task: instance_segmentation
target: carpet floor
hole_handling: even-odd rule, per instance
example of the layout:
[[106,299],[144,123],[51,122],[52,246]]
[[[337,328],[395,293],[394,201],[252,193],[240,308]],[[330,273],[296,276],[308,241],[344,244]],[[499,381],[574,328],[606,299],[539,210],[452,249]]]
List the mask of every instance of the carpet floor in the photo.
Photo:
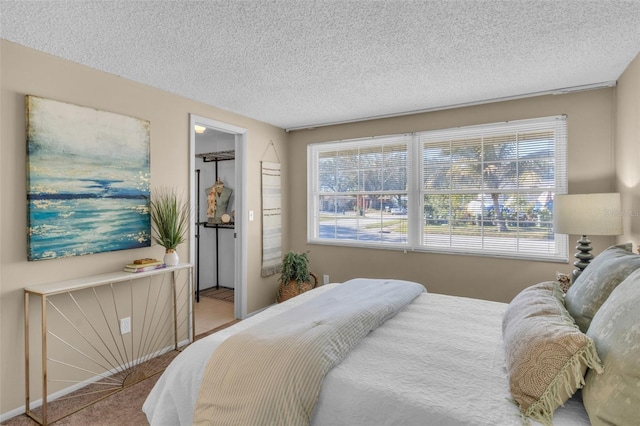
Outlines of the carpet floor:
[[[129,426],[148,425],[146,417],[142,410],[142,406],[148,395],[166,367],[179,353],[178,351],[170,351],[152,360],[157,373],[81,410],[62,418],[53,424],[58,425],[81,426],[90,425],[100,426],[123,425]],[[48,404],[48,419],[54,419],[62,413],[70,412],[68,400],[60,402],[54,401]],[[23,413],[0,424],[10,426],[30,426],[39,424]],[[197,340],[221,330],[241,320],[236,320],[196,336]],[[77,405],[77,401],[71,403]]]

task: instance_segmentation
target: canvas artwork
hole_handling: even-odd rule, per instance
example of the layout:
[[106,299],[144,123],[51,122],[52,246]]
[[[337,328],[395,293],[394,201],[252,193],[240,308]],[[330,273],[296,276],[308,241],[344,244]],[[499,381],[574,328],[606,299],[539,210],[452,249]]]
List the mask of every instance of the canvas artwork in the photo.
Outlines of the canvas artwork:
[[149,211],[150,167],[150,133],[148,121],[108,112],[28,95],[26,99],[27,125],[27,199],[28,209],[27,248],[29,260],[50,259],[151,246],[151,227]]

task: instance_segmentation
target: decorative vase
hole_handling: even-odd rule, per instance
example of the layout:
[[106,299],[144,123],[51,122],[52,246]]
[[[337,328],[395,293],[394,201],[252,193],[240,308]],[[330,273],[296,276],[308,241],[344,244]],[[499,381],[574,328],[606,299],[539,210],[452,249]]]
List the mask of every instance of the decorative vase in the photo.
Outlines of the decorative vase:
[[178,254],[175,249],[167,249],[165,254],[164,257],[164,263],[168,266],[174,266],[178,265],[179,261],[179,257]]

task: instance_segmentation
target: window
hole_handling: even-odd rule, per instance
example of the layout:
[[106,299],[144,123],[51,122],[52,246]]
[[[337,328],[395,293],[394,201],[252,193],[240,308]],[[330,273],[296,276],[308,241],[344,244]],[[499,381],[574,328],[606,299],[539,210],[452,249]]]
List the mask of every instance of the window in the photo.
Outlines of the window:
[[374,244],[406,245],[408,241],[407,214],[398,214],[394,221],[393,229],[388,217],[392,208],[396,211],[404,211],[408,197],[407,184],[410,172],[407,162],[409,157],[408,152],[412,139],[409,135],[401,135],[344,143],[313,145],[312,165],[313,195],[311,202],[312,221],[315,229],[314,240],[345,242],[353,241]]
[[566,236],[554,234],[552,225],[553,195],[567,193],[566,152],[566,117],[559,116],[486,125],[346,141],[313,144],[308,147],[309,199],[308,241],[312,243],[475,254],[544,259],[567,260]]
[[563,116],[549,119],[530,120],[423,133],[416,135],[422,155],[420,196],[425,216],[425,227],[420,227],[422,247],[428,248],[511,255],[566,258],[566,237],[554,235],[552,223],[553,196],[557,193],[566,193],[567,184],[566,165],[566,121]]

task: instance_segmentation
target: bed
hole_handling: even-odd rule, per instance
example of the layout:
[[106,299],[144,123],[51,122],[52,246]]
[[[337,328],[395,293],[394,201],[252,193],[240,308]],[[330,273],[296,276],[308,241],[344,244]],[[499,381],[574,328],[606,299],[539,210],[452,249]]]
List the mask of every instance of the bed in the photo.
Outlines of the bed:
[[[628,247],[613,246],[597,257],[581,277],[582,287],[578,280],[565,295],[558,296],[558,283],[551,282],[534,285],[522,292],[510,304],[422,292],[360,340],[337,364],[328,370],[307,420],[312,425],[518,425],[537,422],[556,425],[637,424],[640,414],[640,397],[637,390],[640,385],[640,317],[636,308],[640,302],[640,257],[629,252]],[[521,350],[520,345],[505,345],[513,336],[531,343],[530,333],[538,326],[549,330],[548,316],[530,313],[531,306],[539,306],[541,295],[556,300],[560,297],[563,310],[566,297],[572,297],[576,317],[592,315],[583,333],[576,324],[569,324],[569,333],[583,335],[588,343],[576,359],[584,361],[573,388],[585,386],[582,392],[572,390],[563,395],[553,393],[554,404],[548,417],[525,416],[514,396],[513,346]],[[267,309],[226,329],[193,343],[176,358],[159,379],[142,407],[151,425],[197,425],[199,394],[212,354],[229,339],[287,315],[289,311],[302,310],[340,288],[343,284],[325,285]],[[619,386],[613,394],[604,392],[624,374],[627,386]],[[544,361],[534,373],[535,381],[549,373]],[[612,322],[624,324],[624,335],[610,332]],[[593,299],[596,286],[602,290],[598,292],[600,303],[583,303],[585,297]],[[397,280],[362,280],[371,283],[392,282]],[[205,424],[216,424],[215,416],[205,419]],[[611,334],[621,350],[610,346]],[[612,365],[620,361],[620,352],[625,360],[622,366]],[[282,424],[278,422],[254,422],[258,424]],[[615,278],[603,277],[604,271]],[[524,358],[516,352],[517,361]],[[567,317],[560,321],[564,328]],[[617,397],[622,405],[614,404]],[[538,325],[530,322],[533,317]]]

